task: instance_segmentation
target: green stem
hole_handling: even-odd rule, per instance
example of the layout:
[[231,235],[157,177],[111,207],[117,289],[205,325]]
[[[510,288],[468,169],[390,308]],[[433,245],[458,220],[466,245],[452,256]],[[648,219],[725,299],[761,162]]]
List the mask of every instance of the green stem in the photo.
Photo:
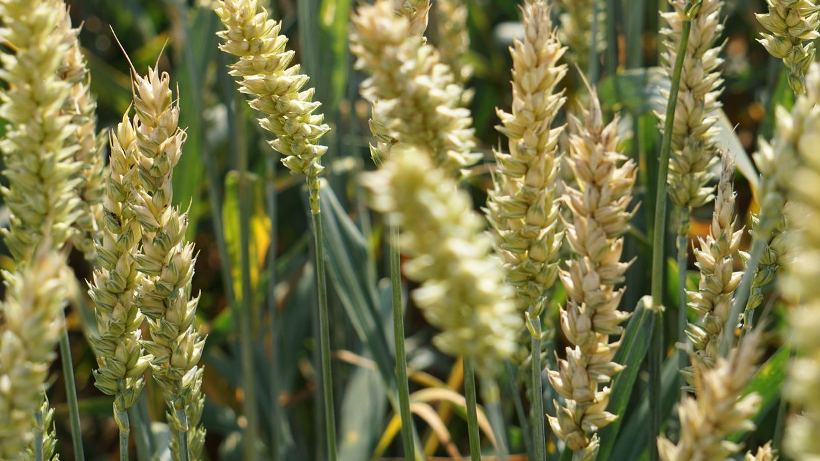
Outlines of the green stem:
[[[517,372],[513,366],[509,361],[505,361],[505,367],[507,372],[510,391],[512,395],[517,417],[521,426],[522,436],[526,451],[530,459],[534,461],[537,459],[534,450],[532,438],[532,434],[527,415],[524,409],[519,390],[516,384]],[[527,387],[530,387],[528,383]]]
[[[142,417],[139,402],[137,405],[128,409],[129,420],[133,421],[134,437],[137,450],[137,457],[139,461],[147,461],[151,460],[153,453],[148,432],[150,431]],[[140,402],[143,401],[141,397]]]
[[119,457],[120,461],[129,461],[129,455],[128,451],[129,447],[130,431],[128,430],[119,430]]
[[506,433],[500,403],[500,393],[498,385],[495,379],[490,379],[486,378],[482,380],[482,396],[484,403],[484,407],[494,434],[496,439],[496,448],[498,461],[507,461],[508,452],[506,438]]
[[[545,461],[546,457],[545,426],[544,420],[545,416],[543,401],[543,393],[541,375],[542,368],[541,359],[541,350],[542,336],[540,316],[532,315],[528,320],[531,324],[533,329],[531,341],[531,406],[531,415],[533,426],[534,461]],[[533,308],[529,311],[533,312]]]
[[[687,297],[686,288],[688,261],[688,237],[690,209],[677,208],[679,222],[677,238],[677,247],[678,293],[678,297],[679,303],[677,341],[679,343],[686,343],[687,311]],[[687,366],[688,358],[685,354],[679,354],[679,369],[683,369]]]
[[[740,317],[741,311],[746,304],[749,296],[752,282],[767,244],[767,239],[757,236],[753,240],[749,258],[739,286],[735,292],[735,297],[732,304],[723,333],[720,345],[720,356],[726,357],[729,351],[734,344],[733,340],[735,327]],[[766,223],[762,223],[761,228],[765,228]]]
[[476,397],[475,376],[473,360],[465,357],[463,361],[464,381],[465,394],[467,409],[467,417],[470,454],[471,461],[481,461],[481,454],[479,432],[477,413]]
[[[332,372],[330,354],[330,343],[329,320],[325,268],[321,211],[311,212],[313,224],[318,292],[319,316],[322,377],[322,382],[328,455],[329,461],[337,461],[337,450],[335,418],[332,384]],[[319,181],[318,178],[309,178],[309,181]]]
[[402,302],[401,273],[400,240],[400,233],[398,225],[391,225],[389,229],[390,239],[390,272],[393,312],[394,335],[396,356],[396,373],[402,426],[401,430],[405,454],[405,458],[409,461],[415,460],[415,448],[413,440],[413,423],[410,410],[409,392],[405,346],[405,338]]
[[35,424],[33,445],[34,453],[34,461],[44,461],[44,433],[45,429],[44,424],[44,420],[42,412],[42,406],[34,412]]
[[63,311],[63,329],[59,343],[62,369],[65,382],[71,434],[74,453],[74,457],[76,461],[85,461],[84,453],[78,403],[71,351],[67,327],[65,323],[65,315]]
[[280,437],[282,412],[279,403],[278,358],[277,360],[278,349],[276,345],[279,328],[278,310],[275,291],[276,287],[276,268],[277,236],[277,194],[275,184],[276,167],[278,162],[269,156],[266,161],[268,177],[266,184],[268,215],[274,225],[271,225],[268,258],[268,268],[269,274],[267,304],[271,325],[270,335],[271,349],[270,368],[269,372],[271,407],[268,413],[270,420],[271,461],[279,461],[282,444]]
[[672,133],[684,58],[688,43],[691,26],[691,20],[697,13],[700,6],[700,2],[687,4],[683,23],[680,43],[678,48],[672,75],[660,153],[658,182],[655,200],[655,219],[654,224],[651,293],[656,315],[652,338],[649,361],[650,380],[649,385],[650,431],[650,461],[657,461],[659,457],[655,439],[660,434],[661,424],[661,383],[662,361],[666,354],[663,338],[663,314],[662,305],[664,260],[664,245],[666,233],[667,186]]
[[[249,187],[248,161],[244,135],[244,127],[240,116],[237,127],[238,147],[236,154],[239,174],[238,185],[240,240],[241,254],[240,258],[241,270],[241,302],[242,308],[239,314],[240,355],[244,396],[242,404],[243,413],[247,421],[243,436],[243,453],[245,461],[254,461],[256,457],[256,444],[258,424],[255,384],[255,372],[252,339],[252,294],[250,271],[251,262],[250,253],[250,204],[252,197]],[[238,108],[241,101],[235,99],[234,103]]]
[[189,461],[188,434],[189,429],[187,415],[184,409],[176,409],[176,416],[180,423],[180,424],[184,429],[178,431],[179,445],[179,453],[180,461]]

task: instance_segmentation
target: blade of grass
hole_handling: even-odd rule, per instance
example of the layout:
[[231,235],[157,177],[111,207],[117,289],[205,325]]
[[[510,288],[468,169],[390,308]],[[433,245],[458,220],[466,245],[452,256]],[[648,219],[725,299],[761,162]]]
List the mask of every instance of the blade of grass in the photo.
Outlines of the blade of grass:
[[64,312],[63,313],[63,330],[59,342],[61,362],[65,384],[69,415],[70,429],[75,461],[84,461],[85,459],[82,437],[82,428],[80,423],[80,419],[77,396],[77,390],[75,379],[71,350]]
[[491,424],[496,441],[496,451],[498,461],[507,461],[508,452],[506,440],[507,436],[500,404],[500,391],[497,382],[491,378],[484,378],[482,381],[482,398],[484,402],[484,407]]
[[657,193],[655,200],[655,222],[654,229],[651,290],[652,302],[656,317],[652,337],[652,353],[649,358],[650,390],[649,400],[650,408],[650,461],[656,461],[660,458],[654,440],[661,432],[661,364],[666,353],[663,338],[663,310],[662,305],[665,239],[666,229],[667,181],[672,132],[684,58],[691,27],[691,20],[697,13],[701,4],[700,1],[686,5],[680,41],[672,76],[660,154],[660,166]]
[[468,435],[469,441],[471,461],[481,461],[480,445],[478,421],[476,403],[476,397],[475,376],[474,367],[471,359],[464,358],[463,362],[465,382],[465,394],[467,406]]
[[509,361],[505,361],[505,366],[508,377],[508,381],[516,412],[521,428],[522,435],[527,453],[530,459],[537,460],[534,450],[531,431],[527,415],[525,412],[519,391],[516,385],[517,372],[513,366]]

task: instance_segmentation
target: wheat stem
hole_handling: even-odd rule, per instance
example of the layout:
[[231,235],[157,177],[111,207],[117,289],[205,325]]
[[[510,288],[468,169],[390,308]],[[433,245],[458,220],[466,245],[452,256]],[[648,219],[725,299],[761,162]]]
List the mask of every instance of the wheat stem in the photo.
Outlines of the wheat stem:
[[116,411],[115,417],[119,428],[119,461],[129,461],[129,451],[128,453],[130,436],[130,420],[127,411],[114,410]]
[[484,378],[482,381],[482,396],[484,403],[484,407],[494,434],[496,441],[496,449],[498,461],[507,461],[508,452],[504,422],[500,404],[500,391],[497,383],[494,378]]
[[67,326],[65,326],[65,317],[63,311],[63,317],[62,321],[64,326],[59,342],[61,361],[66,390],[67,403],[69,415],[70,429],[75,458],[76,461],[83,461],[85,460],[82,438],[82,430],[79,415],[79,410],[73,364]]
[[[652,344],[650,349],[649,366],[650,380],[649,389],[650,427],[650,441],[660,434],[661,418],[661,366],[665,353],[663,337],[663,314],[662,303],[664,263],[664,246],[666,231],[667,190],[669,166],[669,157],[676,105],[685,53],[688,42],[692,19],[699,9],[700,1],[687,5],[682,30],[681,38],[672,75],[660,154],[657,190],[655,201],[655,220],[654,225],[651,294],[656,317],[652,337]],[[650,461],[658,461],[658,453],[656,444],[650,443]]]
[[34,419],[35,421],[33,447],[34,451],[34,461],[44,461],[44,435],[45,429],[42,411],[39,407],[34,413]]
[[[519,390],[516,384],[517,372],[510,361],[508,359],[505,364],[511,394],[512,394],[517,417],[519,421],[523,440],[527,454],[531,460],[536,461],[536,456],[533,444],[533,433],[530,427],[528,416],[525,412]],[[540,402],[543,408],[543,397]],[[530,388],[530,384],[526,384],[526,388]],[[543,417],[542,424],[543,426]]]
[[[749,258],[739,286],[736,292],[723,334],[720,344],[720,356],[726,357],[731,349],[734,345],[735,332],[742,310],[746,304],[750,291],[754,276],[761,259],[767,243],[766,238],[756,236],[753,240]],[[763,217],[760,219],[767,219]]]
[[477,412],[475,378],[474,364],[472,359],[464,357],[463,361],[464,375],[464,386],[467,410],[467,415],[468,431],[471,461],[481,461],[481,453]]
[[400,241],[400,231],[398,225],[389,225],[390,261],[390,275],[392,296],[394,333],[396,360],[396,372],[398,388],[400,412],[402,427],[401,431],[404,445],[405,458],[410,461],[415,460],[415,448],[412,435],[412,419],[410,411],[409,393],[405,346],[405,338],[402,302]]
[[546,413],[544,409],[543,400],[541,352],[542,334],[540,316],[535,315],[529,318],[529,322],[532,326],[533,330],[531,333],[531,386],[531,414],[533,425],[532,429],[533,433],[532,439],[534,446],[534,461],[544,461],[546,456],[545,426],[544,421]]
[[[334,405],[332,385],[332,371],[330,355],[330,341],[329,322],[323,241],[323,230],[321,216],[321,211],[311,212],[313,225],[318,295],[319,317],[321,358],[322,378],[322,387],[325,415],[325,426],[327,442],[328,457],[329,461],[337,461],[337,448]],[[319,181],[319,178],[309,177],[309,181]]]
[[[676,211],[679,221],[677,236],[677,253],[678,287],[678,319],[677,342],[682,343],[686,343],[687,307],[688,308],[686,286],[688,262],[688,234],[690,210],[676,206]],[[685,354],[679,354],[679,369],[685,368],[687,364],[687,359]]]

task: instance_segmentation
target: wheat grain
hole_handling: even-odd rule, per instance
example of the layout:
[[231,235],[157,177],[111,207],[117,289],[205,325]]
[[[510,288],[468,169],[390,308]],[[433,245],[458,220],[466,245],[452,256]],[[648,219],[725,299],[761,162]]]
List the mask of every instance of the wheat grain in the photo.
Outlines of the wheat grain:
[[[700,317],[696,323],[689,323],[686,332],[694,347],[695,351],[693,358],[701,361],[700,368],[707,369],[714,366],[719,350],[721,338],[728,321],[733,300],[733,293],[740,283],[743,271],[734,271],[735,256],[740,246],[743,230],[736,230],[735,205],[735,194],[733,186],[735,164],[729,154],[722,154],[722,169],[709,232],[705,238],[699,237],[699,248],[694,249],[694,253],[700,273],[697,291],[688,291],[689,307]],[[694,384],[693,369],[690,367],[682,371],[690,386]]]
[[820,440],[817,436],[817,429],[820,425],[820,395],[817,391],[820,380],[820,337],[817,333],[820,329],[820,287],[817,282],[820,278],[820,206],[816,189],[820,176],[820,163],[817,149],[820,121],[820,109],[816,104],[820,95],[820,65],[812,64],[806,77],[806,92],[797,98],[791,116],[778,121],[778,134],[784,137],[775,139],[774,145],[776,153],[788,149],[800,167],[789,171],[782,171],[783,180],[787,179],[793,205],[790,218],[795,224],[797,255],[793,264],[789,265],[789,276],[782,290],[795,300],[799,300],[799,305],[789,316],[790,331],[788,336],[793,342],[796,356],[789,370],[785,395],[796,408],[802,411],[790,418],[786,427],[785,448],[790,458],[800,461],[820,459]]
[[15,52],[0,53],[1,66],[0,77],[9,87],[0,93],[0,117],[8,121],[6,136],[0,143],[9,186],[2,191],[10,212],[10,227],[2,231],[7,245],[15,260],[20,263],[28,262],[44,240],[49,240],[53,248],[60,248],[73,234],[73,224],[80,215],[80,201],[73,189],[80,181],[76,177],[80,167],[74,156],[78,146],[72,144],[70,139],[75,131],[71,117],[62,113],[71,92],[71,85],[59,78],[58,74],[68,51],[70,39],[60,25],[65,13],[65,5],[60,0],[1,0],[0,15],[6,25],[0,29],[0,39],[7,41]]
[[[435,156],[435,164],[453,174],[460,169],[475,164],[482,156],[471,151],[475,146],[470,112],[461,106],[464,92],[463,87],[457,83],[450,67],[442,64],[438,52],[421,37],[411,34],[412,24],[404,17],[394,13],[392,3],[387,0],[379,0],[373,5],[362,5],[353,17],[353,30],[350,35],[351,51],[357,58],[354,67],[371,75],[361,86],[363,97],[375,103],[373,118],[376,132],[383,136],[383,140],[395,139],[402,143],[417,146]],[[377,147],[373,156],[380,162],[380,154]]]
[[[140,188],[132,189],[130,206],[141,229],[141,248],[135,259],[137,270],[144,274],[137,292],[137,307],[147,319],[151,340],[143,341],[144,349],[154,357],[151,362],[152,376],[160,384],[167,407],[169,426],[179,433],[186,433],[190,459],[200,459],[206,430],[199,424],[205,399],[200,391],[204,369],[198,365],[205,341],[194,327],[198,297],[191,297],[191,281],[194,271],[194,244],[184,241],[189,217],[172,204],[173,191],[172,187],[173,171],[181,155],[186,135],[178,126],[179,106],[174,102],[168,75],[149,68],[146,76],[134,75],[134,116],[131,127],[136,134],[136,166]],[[170,447],[175,460],[181,457],[177,437],[172,437]]]
[[479,374],[491,378],[501,361],[509,357],[515,349],[516,334],[522,326],[520,315],[516,314],[512,290],[503,280],[504,274],[499,262],[490,255],[492,239],[484,232],[485,220],[472,210],[472,201],[467,193],[460,190],[447,171],[433,167],[429,154],[401,144],[379,171],[367,175],[364,183],[372,193],[374,208],[402,227],[402,249],[411,259],[404,264],[405,273],[410,279],[421,283],[421,287],[413,291],[412,297],[430,323],[442,331],[434,339],[434,344],[445,353],[474,360]]
[[44,241],[34,258],[17,273],[4,273],[6,288],[6,300],[0,306],[3,322],[0,328],[0,459],[11,461],[29,459],[24,451],[33,441],[33,416],[36,411],[42,411],[44,384],[50,365],[56,357],[54,350],[64,327],[62,313],[67,295],[67,288],[73,277],[63,258]]
[[621,262],[624,241],[622,235],[627,231],[632,214],[628,211],[637,170],[634,162],[618,152],[618,118],[604,125],[600,106],[595,91],[591,90],[589,109],[582,112],[581,117],[570,116],[569,164],[575,176],[577,188],[567,186],[564,199],[572,213],[572,220],[567,225],[567,239],[575,255],[568,263],[568,269],[560,271],[560,277],[570,300],[561,312],[561,327],[570,344],[566,360],[558,360],[558,370],[549,371],[550,383],[565,400],[566,406],[562,408],[556,404],[558,415],[549,419],[553,430],[575,453],[574,460],[594,459],[598,449],[597,431],[615,419],[615,415],[605,411],[610,390],[606,387],[599,391],[599,384],[609,383],[613,374],[624,368],[611,360],[620,343],[609,341],[609,335],[619,335],[623,329],[620,325],[630,315],[617,310],[626,287],[615,290],[615,284],[622,283],[630,263]]
[[299,65],[290,65],[295,53],[286,49],[288,38],[280,34],[281,23],[269,19],[267,12],[259,7],[259,0],[223,0],[216,10],[226,30],[217,33],[225,42],[219,46],[221,50],[239,57],[238,62],[230,66],[230,74],[239,79],[240,91],[251,96],[250,106],[266,117],[259,120],[261,127],[278,137],[269,144],[286,157],[281,162],[294,173],[302,174],[307,177],[310,191],[310,206],[313,213],[319,213],[319,176],[323,169],[319,160],[328,148],[318,144],[318,139],[330,130],[329,126],[323,123],[325,117],[317,111],[322,104],[313,100],[314,88],[304,89],[310,77],[303,74]]
[[[722,79],[718,70],[722,60],[719,56],[722,45],[714,46],[723,29],[720,14],[723,2],[719,0],[704,0],[691,23],[691,29],[683,65],[672,133],[669,172],[669,194],[672,201],[678,208],[687,209],[700,207],[712,199],[712,188],[707,185],[710,179],[709,168],[717,159],[714,136],[716,132],[716,112],[721,107],[717,99],[721,91]],[[663,30],[665,50],[662,54],[662,65],[670,78],[681,38],[687,0],[669,0],[674,9],[661,15],[668,25]],[[658,117],[663,119],[665,114],[659,112]]]
[[755,429],[751,419],[760,407],[761,397],[754,392],[741,397],[743,391],[756,371],[762,352],[760,348],[763,330],[757,329],[749,333],[740,344],[739,348],[732,350],[728,359],[718,358],[713,368],[704,368],[701,360],[693,358],[697,399],[689,395],[676,407],[681,424],[679,441],[675,444],[662,435],[657,442],[661,461],[723,461],[740,450],[740,445],[727,440],[728,436],[741,430],[746,431]]
[[754,14],[760,23],[769,33],[761,33],[761,38],[757,40],[764,46],[771,55],[782,60],[788,70],[788,81],[795,94],[801,94],[805,92],[805,75],[814,59],[816,51],[813,41],[820,36],[817,30],[820,25],[820,16],[817,6],[810,0],[767,0],[768,8],[768,14]]

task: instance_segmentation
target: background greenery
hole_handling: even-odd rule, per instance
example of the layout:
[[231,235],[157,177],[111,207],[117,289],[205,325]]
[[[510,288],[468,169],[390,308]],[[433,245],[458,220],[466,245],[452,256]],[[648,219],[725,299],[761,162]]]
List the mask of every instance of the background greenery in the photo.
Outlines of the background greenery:
[[[244,395],[239,370],[237,316],[248,315],[252,319],[261,438],[259,450],[263,459],[320,460],[324,453],[318,380],[314,281],[303,182],[282,169],[225,70],[229,58],[217,50],[219,19],[206,5],[178,0],[68,0],[75,24],[84,23],[80,38],[90,66],[100,127],[114,127],[131,103],[128,63],[113,38],[112,28],[139,72],[157,61],[179,86],[183,125],[189,136],[174,178],[175,201],[191,208],[190,235],[199,251],[193,288],[201,292],[198,323],[207,334],[204,387],[207,397],[203,421],[208,431],[206,450],[210,459],[238,459],[245,420],[239,416]],[[327,136],[326,177],[331,186],[323,197],[330,281],[335,391],[342,460],[401,455],[397,421],[388,402],[392,371],[392,327],[384,227],[368,210],[357,180],[359,172],[373,168],[369,156],[368,106],[358,95],[359,74],[351,70],[351,58],[347,50],[347,25],[354,0],[269,0],[272,17],[283,20],[283,30],[316,89],[332,131]],[[599,93],[609,113],[621,111],[626,153],[639,159],[642,169],[636,196],[642,203],[627,242],[627,257],[638,257],[628,274],[624,310],[631,310],[649,289],[650,231],[659,132],[653,111],[663,79],[657,71],[658,10],[667,4],[644,0],[596,0],[606,16],[607,49],[600,55]],[[721,142],[739,156],[740,171],[754,172],[746,154],[755,151],[757,137],[771,134],[773,104],[789,105],[791,96],[781,64],[754,41],[760,28],[752,13],[766,11],[763,0],[735,0],[725,4],[724,91],[721,98],[728,121],[721,133]],[[494,107],[510,107],[510,58],[506,49],[515,34],[518,11],[514,0],[467,0],[472,51],[464,58],[475,67],[472,108],[481,149],[489,162],[491,147],[499,145]],[[407,308],[407,344],[413,402],[428,404],[446,424],[454,446],[466,453],[466,426],[458,399],[462,384],[460,363],[438,353],[429,342],[434,332],[412,305]],[[111,417],[111,401],[93,386],[94,357],[82,331],[93,312],[81,306],[68,315],[87,459],[110,459],[117,450],[117,428]],[[251,242],[253,294],[250,313],[234,307],[232,292],[240,296],[239,237],[236,160],[239,149],[247,149],[254,190]],[[645,373],[637,373],[637,385],[621,392],[630,409],[621,422],[619,436],[609,441],[614,459],[635,460],[645,454]],[[787,353],[771,343],[772,355],[753,385],[766,393],[759,430],[770,435]],[[56,421],[62,459],[72,459],[64,390],[59,365],[55,365],[50,397],[57,410]],[[510,393],[516,379],[507,375],[502,395],[514,453],[525,452]],[[151,382],[138,409],[158,422],[165,418],[160,390]],[[488,164],[480,164],[469,184],[477,204],[484,203],[490,180]],[[755,207],[752,187],[741,177],[738,187],[742,223]],[[416,423],[429,454],[444,455],[449,452],[418,417]],[[676,266],[670,258],[667,305],[676,310]],[[697,210],[690,237],[704,233],[712,210]],[[668,367],[664,399],[670,410],[676,393],[674,367]],[[78,253],[71,260],[80,280],[90,277],[90,268]],[[580,81],[573,69],[565,81],[572,108]],[[666,338],[674,338],[677,315],[666,315]],[[780,308],[773,298],[763,311],[775,313],[773,327],[777,328]],[[156,424],[153,433],[156,448],[163,445],[164,426]],[[551,304],[553,320],[564,296],[558,291]],[[555,440],[550,438],[547,454],[557,459]],[[753,434],[738,434],[753,446],[758,442]],[[547,385],[547,412],[554,413]],[[552,347],[562,351],[560,332]],[[0,264],[9,267],[10,259],[4,256]]]

